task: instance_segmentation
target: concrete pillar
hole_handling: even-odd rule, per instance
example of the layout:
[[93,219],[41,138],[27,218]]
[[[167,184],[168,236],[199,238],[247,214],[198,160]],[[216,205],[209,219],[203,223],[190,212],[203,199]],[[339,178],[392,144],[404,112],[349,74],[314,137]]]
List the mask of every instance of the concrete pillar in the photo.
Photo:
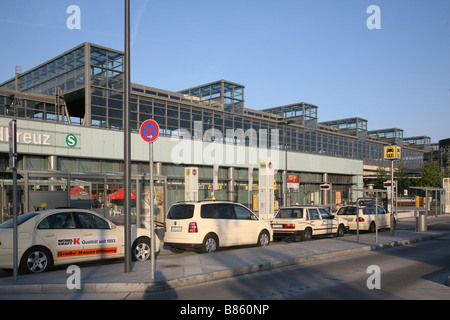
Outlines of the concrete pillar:
[[[329,195],[328,197],[329,191],[327,190],[323,190],[322,193],[322,205],[326,205],[329,204]],[[328,175],[327,173],[323,173],[323,183],[328,183]]]
[[228,201],[235,201],[235,189],[234,182],[235,184],[234,173],[234,169],[235,168],[232,167],[228,168]]
[[57,165],[57,156],[53,155],[49,156],[48,157],[48,170],[53,171],[54,171],[58,170]]

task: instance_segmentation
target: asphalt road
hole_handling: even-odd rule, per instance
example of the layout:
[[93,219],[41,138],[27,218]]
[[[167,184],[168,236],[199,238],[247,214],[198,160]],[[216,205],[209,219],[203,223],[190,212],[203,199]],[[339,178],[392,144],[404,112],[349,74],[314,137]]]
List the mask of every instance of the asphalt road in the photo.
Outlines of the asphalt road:
[[[415,243],[407,246],[397,247],[341,258],[277,269],[269,271],[246,275],[184,288],[157,293],[141,294],[130,294],[126,299],[176,299],[221,300],[236,299],[255,300],[340,299],[346,300],[353,299],[390,299],[406,299],[445,300],[450,299],[450,287],[446,286],[447,279],[450,274],[450,256],[449,252],[450,236],[446,236],[438,239]],[[372,288],[377,281],[374,270],[379,267],[379,289],[375,288],[369,289],[367,281]]]

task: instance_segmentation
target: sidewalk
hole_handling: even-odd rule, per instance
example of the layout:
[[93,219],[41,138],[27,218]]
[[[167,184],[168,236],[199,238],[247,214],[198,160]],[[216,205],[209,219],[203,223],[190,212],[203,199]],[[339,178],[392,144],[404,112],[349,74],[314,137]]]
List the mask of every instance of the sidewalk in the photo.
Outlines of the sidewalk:
[[116,292],[135,292],[158,291],[236,276],[249,273],[292,265],[344,256],[427,240],[450,234],[450,232],[439,231],[430,231],[419,233],[412,230],[396,230],[392,237],[389,231],[379,231],[379,242],[375,243],[375,234],[361,233],[357,242],[356,234],[351,233],[341,238],[326,237],[305,242],[278,243],[265,247],[252,247],[224,249],[212,254],[200,254],[196,252],[180,255],[173,254],[168,249],[162,249],[156,259],[155,280],[151,280],[151,261],[132,263],[132,272],[124,273],[124,262],[100,264],[81,267],[81,290],[68,290],[66,283],[72,273],[66,274],[66,266],[41,274],[19,275],[17,280],[13,279],[12,275],[0,279],[0,293],[16,294],[33,293],[65,293],[82,292],[87,293]]

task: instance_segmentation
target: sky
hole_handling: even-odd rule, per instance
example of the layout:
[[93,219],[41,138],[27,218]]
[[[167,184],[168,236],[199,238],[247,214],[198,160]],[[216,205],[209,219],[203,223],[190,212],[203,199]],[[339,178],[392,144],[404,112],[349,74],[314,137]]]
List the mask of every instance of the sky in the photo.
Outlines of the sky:
[[[171,91],[176,91],[222,79],[245,85],[245,107],[257,110],[301,102],[317,105],[319,122],[354,117],[368,119],[368,130],[399,128],[404,130],[404,137],[429,136],[433,143],[450,137],[450,0],[157,0],[131,0],[131,82]],[[16,65],[26,71],[84,42],[89,42],[124,51],[124,0],[0,0],[0,27],[3,45],[0,54],[0,82],[13,78]],[[80,10],[77,16],[68,8],[75,4]],[[69,27],[79,20],[79,29]],[[378,10],[368,10],[371,5],[376,5]]]

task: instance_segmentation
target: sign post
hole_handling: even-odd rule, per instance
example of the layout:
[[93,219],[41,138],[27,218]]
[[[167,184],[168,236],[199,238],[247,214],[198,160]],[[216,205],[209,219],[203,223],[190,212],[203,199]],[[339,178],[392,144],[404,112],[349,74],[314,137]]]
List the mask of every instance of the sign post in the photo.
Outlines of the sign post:
[[198,167],[185,167],[185,201],[198,201]]
[[401,147],[399,146],[394,145],[392,146],[385,146],[384,149],[384,159],[387,160],[391,160],[391,186],[390,195],[391,193],[390,200],[390,231],[391,235],[394,235],[394,209],[393,211],[394,205],[394,160],[399,159],[401,159]]
[[219,189],[218,179],[218,175],[219,165],[217,164],[213,164],[213,183],[211,186],[211,198],[213,198],[215,197],[214,192]]
[[253,167],[249,166],[251,167],[248,167],[248,208],[252,209],[252,196],[253,178]]
[[154,196],[153,159],[153,142],[158,138],[159,134],[159,126],[157,122],[153,120],[147,120],[142,123],[140,129],[140,134],[143,140],[149,143],[149,176],[150,180],[149,201],[150,224],[151,242],[151,279],[154,280],[155,270],[155,238],[156,236],[154,228]]
[[12,120],[9,124],[9,166],[12,171],[13,175],[13,272],[14,280],[17,280],[18,272],[18,217],[17,206],[18,202],[17,195],[18,190],[17,183],[17,124],[16,120]]
[[272,160],[258,160],[259,180],[259,186],[258,209],[259,218],[268,220],[273,218],[274,214],[274,164]]

